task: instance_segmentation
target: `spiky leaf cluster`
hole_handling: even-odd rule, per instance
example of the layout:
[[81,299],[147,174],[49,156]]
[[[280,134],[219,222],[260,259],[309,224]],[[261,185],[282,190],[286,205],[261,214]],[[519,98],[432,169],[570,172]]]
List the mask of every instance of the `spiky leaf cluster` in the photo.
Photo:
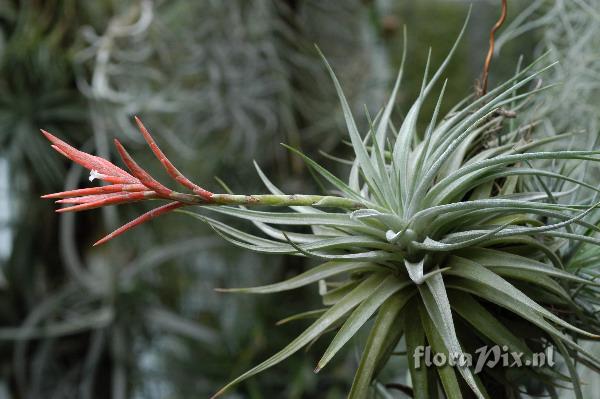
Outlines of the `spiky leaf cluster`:
[[[523,126],[505,119],[518,117],[532,97],[549,87],[539,85],[539,76],[555,66],[543,56],[480,98],[468,98],[454,107],[445,117],[439,115],[446,82],[441,87],[433,115],[420,115],[422,105],[437,86],[457,44],[457,40],[443,64],[430,76],[427,62],[420,94],[398,127],[391,116],[402,77],[402,67],[388,102],[370,123],[368,133],[361,135],[337,78],[327,64],[341,102],[354,154],[347,182],[340,179],[308,157],[293,149],[337,194],[363,205],[358,209],[327,209],[298,205],[285,212],[264,211],[222,206],[205,208],[220,214],[250,221],[263,233],[259,235],[240,230],[209,216],[188,212],[210,224],[216,232],[240,247],[266,253],[305,256],[321,260],[321,264],[290,280],[261,287],[228,290],[246,293],[269,293],[289,290],[319,282],[325,308],[294,316],[290,319],[317,318],[302,333],[279,352],[232,381],[223,390],[277,364],[332,330],[336,332],[315,370],[321,370],[366,324],[371,327],[349,396],[363,399],[403,336],[415,398],[439,397],[441,389],[447,397],[458,398],[470,391],[480,398],[498,396],[500,392],[517,396],[523,383],[503,368],[487,369],[476,375],[469,367],[417,369],[410,357],[418,346],[429,344],[435,352],[456,353],[472,352],[479,346],[496,344],[524,354],[525,360],[548,346],[554,346],[566,363],[571,376],[564,376],[549,368],[528,368],[521,374],[537,380],[552,394],[557,380],[569,381],[578,397],[582,396],[574,365],[574,359],[599,371],[600,363],[577,343],[578,339],[598,338],[598,321],[585,307],[572,299],[575,289],[599,284],[565,269],[561,248],[570,243],[584,242],[597,247],[600,241],[592,235],[599,229],[589,217],[598,204],[594,199],[598,188],[568,174],[567,164],[598,163],[600,150],[566,150],[562,147],[569,134],[535,137],[535,123]],[[284,194],[258,169],[267,188],[275,195]],[[424,132],[417,129],[417,121],[426,116],[430,121]],[[282,226],[304,226],[311,233],[286,230]],[[588,193],[575,202],[563,201],[573,193]],[[559,182],[553,190],[545,181]]]

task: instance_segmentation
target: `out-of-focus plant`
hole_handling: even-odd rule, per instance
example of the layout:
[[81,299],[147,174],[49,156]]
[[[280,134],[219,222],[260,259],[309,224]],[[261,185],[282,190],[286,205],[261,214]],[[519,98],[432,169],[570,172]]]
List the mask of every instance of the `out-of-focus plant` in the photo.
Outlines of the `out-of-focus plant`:
[[[339,4],[308,1],[300,4],[262,0],[250,4],[244,1],[220,2],[155,2],[146,1],[117,4],[115,14],[104,29],[98,32],[90,26],[83,31],[85,46],[77,55],[79,86],[92,102],[92,111],[105,131],[120,131],[124,139],[139,141],[131,124],[131,115],[142,113],[169,145],[178,151],[183,159],[193,159],[197,148],[222,152],[221,162],[240,158],[238,154],[256,154],[255,149],[267,146],[275,155],[277,147],[272,144],[277,137],[305,145],[316,140],[321,144],[325,135],[328,148],[338,143],[341,131],[336,112],[332,112],[335,94],[326,83],[327,77],[318,58],[311,50],[314,42],[330,43],[340,54],[339,66],[353,79],[354,92],[359,93],[369,87],[372,94],[381,93],[380,86],[370,84],[376,75],[383,79],[377,57],[372,57],[360,2],[356,1]],[[327,30],[328,21],[333,16],[345,22],[341,25]],[[229,154],[237,154],[229,160]]]
[[[34,225],[45,212],[38,214],[39,207],[22,208],[22,204],[60,182],[65,168],[60,162],[46,155],[36,127],[41,123],[62,131],[77,132],[83,125],[85,110],[81,97],[77,91],[73,77],[70,54],[62,49],[72,44],[74,32],[70,23],[76,6],[70,1],[30,2],[25,6],[7,0],[2,7],[2,43],[0,50],[0,156],[6,163],[9,179],[7,183],[11,192],[12,208],[10,226],[14,229],[11,259],[7,263],[16,266],[6,273],[19,275],[22,269],[32,271],[33,265],[27,264],[31,254],[35,255],[31,241],[22,239],[40,228]],[[21,288],[27,290],[24,283]]]
[[19,176],[32,171],[37,180],[30,183],[33,190],[40,190],[60,181],[62,167],[57,160],[47,156],[43,150],[45,144],[40,138],[36,127],[41,123],[66,131],[76,131],[84,119],[81,97],[78,93],[74,84],[70,54],[62,49],[73,41],[72,25],[69,21],[73,16],[75,5],[70,1],[33,2],[21,10],[10,1],[3,3],[3,41],[0,50],[0,142],[1,154],[11,165],[11,174],[14,183],[18,188]]
[[[18,325],[26,316],[65,276],[59,266],[57,235],[53,233],[57,226],[57,218],[49,215],[45,206],[36,202],[36,198],[51,187],[58,187],[64,175],[64,164],[52,157],[47,157],[37,127],[40,123],[47,124],[58,130],[70,132],[69,138],[81,144],[76,135],[85,127],[85,110],[84,101],[77,90],[73,73],[70,50],[76,33],[74,18],[78,7],[74,1],[53,0],[49,1],[3,1],[0,10],[0,157],[4,171],[0,184],[5,194],[2,204],[6,217],[2,222],[2,230],[7,233],[8,240],[2,242],[6,257],[0,260],[0,267],[6,279],[0,290],[0,325]],[[10,345],[3,340],[0,344],[0,381],[12,377],[11,369],[7,363],[10,358]]]
[[[174,258],[200,249],[209,253],[215,245],[214,240],[200,238],[181,242],[168,247],[160,247],[124,264],[113,257],[110,262],[99,258],[93,259],[85,270],[81,269],[78,277],[86,279],[88,285],[81,285],[80,281],[71,282],[49,295],[34,308],[20,326],[12,328],[0,328],[0,340],[15,342],[12,367],[19,394],[24,397],[38,397],[46,393],[57,397],[92,398],[101,395],[117,398],[127,398],[135,385],[131,381],[143,376],[141,361],[147,353],[146,346],[159,337],[168,338],[173,341],[188,339],[208,347],[214,347],[218,342],[217,329],[181,317],[181,305],[174,303],[175,311],[166,306],[161,295],[173,288],[165,287],[171,281],[158,279],[156,268]],[[27,360],[30,356],[35,360],[30,364]],[[80,360],[78,352],[83,352]]]
[[542,37],[538,46],[538,52],[550,52],[560,63],[550,74],[551,79],[560,83],[560,87],[553,91],[553,95],[544,95],[536,98],[536,106],[531,108],[531,118],[542,118],[549,135],[562,130],[578,128],[587,132],[583,135],[577,135],[576,138],[582,146],[594,145],[595,133],[598,129],[599,116],[592,104],[598,97],[599,88],[596,82],[599,68],[597,59],[599,42],[598,35],[600,17],[597,0],[553,1],[539,0],[534,2],[506,28],[506,32],[498,41],[498,52],[506,43],[516,39],[525,33],[538,32]]
[[[482,96],[460,102],[442,119],[438,113],[445,89],[443,85],[426,131],[418,135],[417,124],[424,100],[432,93],[459,42],[430,78],[430,62],[426,64],[420,94],[396,129],[392,113],[402,74],[402,68],[389,100],[375,117],[366,116],[370,129],[362,137],[338,80],[327,64],[340,99],[354,153],[346,183],[299,151],[292,148],[323,181],[333,186],[332,195],[283,194],[257,167],[258,172],[271,194],[243,195],[212,193],[186,179],[170,162],[140,124],[143,136],[172,179],[187,189],[190,194],[168,189],[138,165],[118,141],[116,145],[129,173],[103,159],[81,152],[50,134],[46,134],[57,151],[92,171],[90,176],[106,181],[111,185],[52,194],[68,205],[61,213],[148,199],[162,199],[170,202],[134,220],[100,241],[104,242],[166,211],[194,206],[223,215],[253,222],[262,234],[250,233],[199,212],[178,210],[210,225],[220,236],[243,248],[263,253],[295,255],[318,259],[324,262],[287,281],[259,287],[225,290],[246,293],[269,293],[290,290],[318,282],[325,307],[292,316],[289,320],[317,318],[312,324],[282,350],[232,381],[215,395],[283,361],[332,330],[336,332],[315,370],[319,371],[374,317],[349,396],[353,398],[367,398],[372,387],[379,388],[377,377],[404,336],[414,397],[439,397],[439,386],[447,397],[458,398],[470,391],[478,397],[518,396],[520,387],[533,378],[552,395],[559,383],[569,382],[578,397],[582,397],[575,361],[600,371],[600,362],[579,344],[580,340],[599,338],[600,322],[583,298],[573,298],[584,287],[597,287],[599,283],[564,268],[566,247],[579,242],[600,246],[593,212],[598,205],[596,186],[565,174],[568,165],[600,162],[598,150],[564,150],[563,145],[570,133],[535,137],[536,123],[507,123],[507,118],[518,118],[535,96],[551,87],[534,83],[554,66],[543,56]],[[473,351],[482,345],[496,344],[524,354],[525,359],[553,344],[570,371],[566,377],[549,368],[526,367],[515,374],[504,368],[492,368],[475,375],[470,367],[427,369],[415,367],[416,348],[428,343],[435,352],[459,354]],[[248,206],[283,206],[291,209],[285,212],[249,210]],[[576,192],[588,193],[569,202],[558,201]],[[273,225],[305,227],[303,231],[280,230]],[[548,187],[543,178],[562,183],[557,191]]]
[[[6,239],[2,241],[3,255],[0,261],[0,269],[5,278],[0,288],[0,326],[19,325],[36,306],[43,302],[52,289],[60,284],[65,274],[59,266],[57,227],[57,220],[43,204],[38,204],[36,198],[51,187],[59,187],[64,176],[65,164],[52,157],[47,157],[44,150],[45,144],[40,138],[37,126],[44,122],[60,131],[68,131],[70,139],[80,144],[77,134],[85,127],[85,102],[76,87],[70,50],[76,35],[76,18],[79,8],[75,1],[65,0],[35,1],[2,1],[0,8],[0,155],[3,172],[0,177],[3,213],[1,229]],[[11,341],[1,340],[0,345],[0,391],[9,387],[15,376],[10,355],[14,353]],[[18,359],[24,364],[31,358]]]

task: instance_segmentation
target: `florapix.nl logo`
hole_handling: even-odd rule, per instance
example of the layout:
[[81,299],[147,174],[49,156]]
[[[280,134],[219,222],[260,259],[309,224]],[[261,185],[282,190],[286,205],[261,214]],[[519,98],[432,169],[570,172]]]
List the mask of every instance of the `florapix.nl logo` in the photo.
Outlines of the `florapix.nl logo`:
[[432,351],[431,347],[427,346],[417,346],[414,351],[413,356],[414,365],[416,369],[423,367],[442,367],[447,365],[453,367],[463,367],[474,368],[474,373],[477,374],[481,372],[484,367],[492,368],[500,366],[513,368],[524,367],[553,367],[555,364],[553,346],[547,346],[543,352],[531,353],[527,354],[523,352],[510,351],[507,345],[502,346],[494,345],[477,348],[473,354],[465,352],[453,352],[445,353]]

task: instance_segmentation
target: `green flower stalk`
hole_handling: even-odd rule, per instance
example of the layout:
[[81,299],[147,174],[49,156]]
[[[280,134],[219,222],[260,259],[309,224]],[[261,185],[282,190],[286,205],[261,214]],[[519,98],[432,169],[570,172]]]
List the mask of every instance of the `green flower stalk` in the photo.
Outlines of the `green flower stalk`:
[[[542,57],[481,97],[460,102],[444,118],[438,115],[446,86],[443,82],[434,111],[424,132],[418,129],[417,121],[422,119],[421,107],[437,85],[465,30],[464,26],[449,55],[430,78],[428,60],[420,93],[397,130],[391,117],[402,76],[402,66],[388,102],[372,121],[366,135],[360,134],[337,77],[326,63],[339,96],[355,158],[345,182],[307,156],[292,148],[338,195],[285,195],[256,167],[271,195],[214,194],[189,181],[170,163],[140,123],[140,127],[150,147],[172,177],[192,193],[174,192],[156,181],[133,161],[121,145],[116,145],[131,173],[76,151],[49,135],[57,150],[118,187],[52,194],[76,205],[65,210],[80,210],[147,199],[163,199],[171,202],[121,229],[118,233],[165,212],[184,207],[181,212],[209,224],[222,237],[240,247],[259,252],[316,258],[322,263],[289,280],[260,287],[226,289],[222,291],[258,294],[281,292],[319,282],[324,308],[293,316],[289,320],[316,318],[304,331],[279,352],[227,384],[215,397],[242,381],[277,364],[333,329],[336,333],[314,371],[321,371],[363,326],[371,328],[348,397],[366,398],[398,345],[405,345],[414,398],[460,398],[470,392],[479,398],[518,396],[523,383],[505,368],[486,368],[478,375],[469,367],[416,368],[413,356],[425,344],[435,352],[456,354],[469,353],[484,345],[501,345],[529,359],[548,346],[555,346],[571,373],[567,377],[548,367],[526,369],[522,374],[540,382],[551,395],[558,383],[570,383],[579,398],[582,390],[573,363],[578,362],[600,372],[600,362],[579,345],[580,340],[599,338],[600,320],[590,307],[573,297],[583,286],[587,295],[598,297],[598,283],[587,274],[564,269],[562,247],[576,241],[599,247],[597,220],[592,218],[598,188],[569,174],[583,164],[600,162],[599,150],[561,150],[560,143],[569,133],[531,140],[524,132],[537,127],[529,122],[515,128],[531,97],[551,87],[536,83],[544,72],[555,66]],[[242,231],[192,208],[252,222],[261,231],[260,235]],[[247,209],[255,204],[288,208],[285,212]],[[549,180],[562,182],[562,191],[551,191],[544,182]],[[289,231],[281,226],[304,226],[305,232]],[[576,233],[572,226],[583,226],[583,233]],[[517,118],[506,125],[506,117]]]

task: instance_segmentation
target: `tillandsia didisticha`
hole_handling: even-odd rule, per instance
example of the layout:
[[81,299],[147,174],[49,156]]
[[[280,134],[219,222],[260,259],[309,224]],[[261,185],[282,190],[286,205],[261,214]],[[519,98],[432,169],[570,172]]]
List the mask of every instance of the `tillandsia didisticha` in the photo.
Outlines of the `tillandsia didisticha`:
[[[197,206],[215,213],[252,222],[261,233],[244,232],[224,222],[190,210],[178,210],[209,224],[216,232],[235,245],[258,252],[310,257],[321,263],[284,282],[249,288],[230,288],[223,291],[259,294],[287,291],[318,282],[325,307],[292,316],[284,321],[316,319],[283,349],[226,385],[216,396],[240,382],[275,365],[332,331],[336,332],[314,371],[320,371],[363,327],[370,329],[348,397],[366,399],[372,390],[382,388],[380,373],[392,356],[406,353],[413,397],[426,399],[444,396],[452,399],[474,394],[477,398],[518,397],[525,383],[506,368],[485,368],[478,374],[470,364],[430,369],[416,366],[419,349],[427,345],[435,353],[463,355],[494,344],[521,355],[524,363],[551,345],[559,351],[570,376],[548,367],[526,367],[527,379],[554,393],[556,382],[570,383],[579,399],[583,396],[574,361],[600,372],[600,361],[580,344],[580,340],[599,339],[600,320],[592,305],[600,298],[599,283],[573,266],[572,260],[589,246],[600,248],[598,211],[600,189],[586,180],[587,164],[600,162],[600,150],[565,149],[563,142],[574,137],[573,133],[546,134],[536,121],[518,119],[526,112],[532,97],[553,87],[535,84],[541,74],[555,66],[541,57],[480,97],[470,97],[456,104],[445,117],[438,117],[447,83],[443,83],[432,115],[422,116],[422,105],[439,81],[464,32],[466,21],[456,42],[436,72],[430,78],[428,58],[419,95],[398,125],[391,118],[401,80],[406,50],[390,98],[373,119],[366,113],[367,133],[361,135],[337,77],[324,59],[338,94],[354,154],[346,182],[299,151],[291,149],[340,195],[286,195],[256,167],[271,195],[214,194],[188,180],[169,161],[137,118],[140,129],[151,149],[172,178],[192,193],[180,193],[165,187],[136,164],[119,142],[115,142],[129,173],[103,159],[79,151],[46,132],[55,150],[92,171],[90,175],[111,185],[48,195],[71,206],[58,211],[75,211],[150,199],[163,199],[170,202],[129,223],[98,242],[103,242],[145,221],[178,208]],[[279,212],[248,209],[252,205],[268,205],[289,208]],[[304,226],[303,233],[275,226]],[[421,129],[419,119],[429,122]]]
[[176,209],[190,205],[270,205],[291,206],[295,205],[338,206],[345,208],[359,208],[363,206],[361,203],[338,197],[313,195],[245,195],[215,194],[193,183],[176,168],[161,150],[140,119],[136,115],[135,120],[147,144],[170,176],[178,183],[189,190],[191,194],[178,192],[168,188],[156,180],[144,169],[138,165],[120,142],[116,138],[114,142],[117,150],[130,173],[102,158],[78,150],[45,130],[41,130],[42,134],[52,143],[51,147],[74,162],[90,170],[90,181],[97,179],[111,184],[110,185],[52,193],[41,197],[47,199],[57,199],[56,203],[69,205],[56,211],[60,213],[82,211],[106,206],[132,203],[145,200],[160,199],[172,201],[140,216],[97,241],[94,246],[104,243],[145,222]]

